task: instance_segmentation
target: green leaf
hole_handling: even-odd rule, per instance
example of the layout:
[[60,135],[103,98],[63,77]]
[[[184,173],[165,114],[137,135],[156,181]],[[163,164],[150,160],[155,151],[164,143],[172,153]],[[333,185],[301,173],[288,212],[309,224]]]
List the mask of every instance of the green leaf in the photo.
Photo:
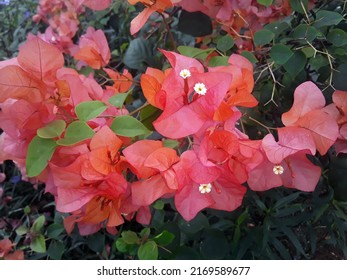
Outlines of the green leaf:
[[54,239],[58,237],[59,235],[65,231],[64,226],[61,224],[54,223],[47,227],[47,237]]
[[188,46],[180,46],[176,49],[178,49],[179,53],[185,56],[205,60],[209,54],[216,50],[212,48],[206,49],[201,49]]
[[337,71],[333,71],[333,83],[334,87],[338,90],[347,91],[347,85],[346,81],[347,73],[347,63],[343,63],[345,64],[341,64],[337,69]]
[[333,44],[334,46],[339,47],[346,45],[347,45],[347,33],[341,29],[334,29],[330,31],[329,31],[327,35],[327,40]]
[[29,232],[29,228],[23,225],[19,227],[16,229],[16,234],[20,236],[27,234]]
[[78,118],[82,121],[88,121],[98,116],[103,112],[106,110],[107,106],[104,102],[99,101],[95,100],[97,101],[87,101],[79,103],[75,108],[75,111]]
[[70,146],[90,138],[92,138],[95,133],[89,126],[86,122],[80,121],[73,121],[67,128],[65,132],[64,138],[62,139],[57,140],[57,144],[63,146]]
[[233,39],[230,35],[226,35],[217,40],[217,49],[223,52],[225,52],[229,50],[233,47],[235,43]]
[[161,114],[162,111],[159,109],[151,105],[147,105],[149,106],[145,106],[140,112],[140,118],[141,122],[146,128],[150,130],[154,130],[153,123]]
[[96,253],[102,253],[105,247],[105,235],[104,235],[100,233],[95,233],[97,234],[90,235],[87,239],[87,245],[90,249]]
[[129,248],[128,244],[125,242],[123,238],[118,238],[115,243],[116,247],[119,252],[124,253],[128,252],[128,248]]
[[38,217],[34,222],[31,228],[31,231],[35,233],[39,233],[42,229],[45,222],[45,217],[46,216],[42,215]]
[[257,63],[258,61],[258,60],[254,55],[254,54],[248,51],[243,51],[242,50],[241,55],[246,58],[252,63]]
[[174,240],[175,236],[175,235],[165,230],[163,232],[156,236],[155,236],[153,240],[160,246],[166,246],[172,242]]
[[207,259],[211,260],[212,259],[223,259],[226,255],[228,253],[230,246],[223,232],[215,229],[209,229],[204,232],[204,237],[201,243],[200,247],[200,251],[203,256]]
[[131,41],[125,53],[123,61],[126,66],[130,68],[139,70],[143,70],[149,65],[154,65],[155,63],[154,59],[153,50],[150,44],[150,40],[145,40],[142,36]]
[[50,258],[54,260],[60,260],[64,252],[65,248],[64,244],[63,243],[59,241],[53,240],[50,244],[48,248],[47,253]]
[[304,68],[306,64],[307,60],[306,56],[305,55],[302,51],[295,51],[294,54],[283,66],[285,69],[293,78],[297,76]]
[[148,238],[151,232],[150,228],[146,228],[142,229],[139,235],[142,237],[140,238]]
[[258,3],[262,5],[267,7],[271,5],[273,2],[273,0],[257,0]]
[[45,139],[35,136],[30,143],[28,147],[26,162],[26,167],[27,173],[29,177],[33,177],[37,176],[45,169],[48,164],[48,162],[51,158],[57,146],[56,142],[52,139]]
[[123,231],[121,234],[122,237],[125,243],[130,244],[137,244],[139,243],[140,239],[136,233],[132,231]]
[[163,210],[163,209],[165,205],[165,204],[162,200],[158,199],[160,200],[155,201],[152,205],[153,208],[159,210]]
[[254,44],[257,46],[269,44],[274,38],[275,34],[269,30],[265,29],[257,31],[254,35]]
[[229,65],[228,61],[229,57],[225,56],[215,56],[211,58],[208,62],[208,66],[210,67],[223,66],[227,66]]
[[172,139],[165,139],[161,142],[163,142],[163,146],[166,147],[174,149],[176,149],[179,145],[180,144],[179,141]]
[[128,93],[117,93],[110,98],[109,98],[108,102],[114,106],[118,108],[122,108],[124,103],[130,92],[126,92]]
[[304,24],[300,24],[302,25],[297,26],[294,31],[293,34],[293,38],[295,39],[299,39],[306,40],[310,42],[312,42],[317,36],[319,32],[315,27],[308,25]]
[[197,213],[199,214],[192,220],[188,222],[182,219],[179,220],[178,225],[181,230],[186,233],[190,234],[194,234],[205,228],[207,228],[209,225],[208,218],[207,220],[206,216],[201,213]]
[[278,64],[281,65],[285,64],[293,55],[294,54],[290,48],[282,44],[276,44],[278,45],[274,45],[271,50],[270,53],[271,58]]
[[180,14],[177,29],[182,32],[186,34],[188,34],[195,37],[200,37],[208,35],[212,33],[212,23],[210,17],[201,12],[187,12],[186,10],[182,10]]
[[111,124],[111,129],[118,135],[122,136],[133,137],[146,134],[150,132],[142,123],[135,118],[130,116],[124,115],[125,116],[120,116],[114,119],[114,120]]
[[316,19],[314,25],[317,28],[336,25],[340,23],[343,19],[343,16],[340,14],[336,12],[324,10],[319,10],[316,15]]
[[66,127],[66,122],[63,120],[56,120],[41,128],[37,130],[37,135],[41,138],[46,138],[48,139],[53,138],[60,137]]
[[140,260],[157,260],[158,256],[158,249],[157,244],[153,241],[147,241],[147,242],[141,245],[138,250],[138,256]]
[[46,251],[46,245],[44,236],[40,234],[33,239],[30,244],[30,248],[34,251],[38,253],[45,253]]
[[[294,11],[304,14],[306,10],[307,12],[308,10],[308,0],[290,0],[290,3],[293,10]],[[304,6],[304,10],[303,8]]]

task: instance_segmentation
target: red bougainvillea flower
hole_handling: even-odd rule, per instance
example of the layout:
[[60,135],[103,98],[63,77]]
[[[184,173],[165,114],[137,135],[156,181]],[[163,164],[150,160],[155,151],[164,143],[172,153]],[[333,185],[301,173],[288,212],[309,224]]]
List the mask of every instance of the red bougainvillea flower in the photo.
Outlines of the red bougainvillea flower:
[[327,151],[335,142],[338,136],[338,127],[334,118],[324,110],[325,103],[325,99],[322,93],[314,83],[310,82],[305,82],[296,88],[294,95],[294,103],[290,110],[282,115],[282,121],[285,126],[289,127],[298,127],[303,128],[308,131],[320,154],[324,155]]
[[[283,128],[279,130],[279,140],[277,143],[271,134],[267,135],[262,141],[262,145],[267,157],[261,164],[256,167],[249,173],[248,184],[251,189],[257,191],[264,191],[275,187],[284,186],[288,188],[295,188],[304,191],[313,191],[318,183],[321,173],[321,169],[309,161],[306,155],[307,153],[315,154],[315,145],[309,133],[305,130],[301,130],[298,128]],[[311,150],[307,148],[311,146]]]
[[82,61],[86,63],[91,67],[95,69],[99,69],[108,64],[111,56],[109,47],[105,35],[102,30],[96,30],[92,27],[88,27],[86,34],[81,36],[78,47],[80,48],[77,51],[73,53],[74,58]]
[[135,5],[136,3],[140,2],[146,6],[146,8],[135,17],[131,22],[130,31],[132,35],[133,35],[139,31],[147,21],[150,16],[155,12],[157,12],[161,13],[165,10],[171,7],[172,7],[172,2],[169,0],[128,0],[128,1],[131,5]]
[[24,260],[24,252],[20,250],[17,250],[11,253],[12,249],[15,244],[13,244],[7,237],[6,239],[0,240],[0,259],[11,260]]
[[333,93],[333,94],[332,98],[334,103],[329,106],[335,106],[333,107],[334,111],[330,114],[335,115],[335,116],[337,123],[339,127],[339,135],[337,140],[335,144],[335,148],[337,153],[347,153],[347,92],[338,90]]
[[123,93],[127,92],[130,88],[131,87],[133,78],[131,74],[128,70],[124,70],[124,72],[122,73],[117,72],[111,69],[106,68],[102,69],[105,71],[112,80],[114,83],[112,86],[107,88],[111,88],[117,93]]
[[[181,156],[181,160],[178,164],[174,166],[175,171],[178,175],[179,187],[175,195],[175,205],[177,210],[185,220],[189,221],[195,217],[198,212],[205,208],[210,208],[228,211],[232,211],[241,205],[243,197],[246,191],[246,188],[233,180],[233,178],[229,176],[228,171],[218,170],[213,166],[204,166],[197,157],[194,151],[186,151]],[[197,176],[198,173],[202,176]]]
[[179,157],[177,156],[176,151],[170,148],[164,147],[161,141],[147,140],[141,140],[129,146],[122,151],[126,159],[130,165],[131,170],[133,171],[140,180],[133,183],[131,187],[133,203],[136,205],[145,206],[149,205],[157,199],[167,194],[173,193],[178,188],[177,175],[171,167],[179,161]]

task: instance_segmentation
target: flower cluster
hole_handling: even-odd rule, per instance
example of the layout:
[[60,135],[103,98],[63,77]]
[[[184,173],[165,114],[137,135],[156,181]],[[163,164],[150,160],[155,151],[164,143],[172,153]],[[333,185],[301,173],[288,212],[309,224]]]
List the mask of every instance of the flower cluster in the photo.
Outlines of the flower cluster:
[[79,21],[78,17],[85,12],[85,6],[93,10],[104,10],[111,4],[111,0],[103,0],[99,1],[87,0],[40,0],[37,12],[37,14],[33,16],[33,21],[38,22],[43,21],[49,25],[44,34],[40,34],[40,37],[47,42],[54,44],[64,51],[68,53],[73,45],[73,41],[72,40],[79,28]]

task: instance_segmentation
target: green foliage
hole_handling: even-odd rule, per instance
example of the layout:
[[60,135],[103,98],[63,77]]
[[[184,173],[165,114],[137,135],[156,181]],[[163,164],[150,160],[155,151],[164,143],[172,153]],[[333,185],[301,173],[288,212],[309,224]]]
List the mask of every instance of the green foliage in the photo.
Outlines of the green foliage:
[[141,135],[148,134],[150,131],[139,121],[135,118],[130,116],[120,116],[114,119],[111,125],[111,129],[118,135],[122,136],[133,137]]
[[37,135],[41,138],[45,138],[49,139],[54,138],[62,136],[61,135],[64,131],[66,127],[66,122],[63,120],[56,120],[43,127],[38,129],[37,131]]
[[80,121],[85,121],[85,122],[95,118],[105,111],[107,109],[107,105],[103,102],[99,101],[86,101],[78,104],[75,109],[76,114]]
[[26,169],[29,177],[37,176],[45,169],[48,164],[48,162],[51,158],[57,146],[56,142],[52,139],[46,139],[35,136],[29,145],[27,154],[26,163]]
[[71,123],[70,123],[65,132],[64,138],[59,139],[55,142],[59,145],[64,146],[70,146],[85,140],[91,138],[95,133],[86,122],[80,121],[75,121]]

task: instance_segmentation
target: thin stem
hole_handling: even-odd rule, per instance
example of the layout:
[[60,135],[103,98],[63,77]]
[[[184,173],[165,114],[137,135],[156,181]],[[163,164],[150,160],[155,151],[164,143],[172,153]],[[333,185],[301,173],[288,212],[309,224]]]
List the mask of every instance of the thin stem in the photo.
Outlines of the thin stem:
[[166,19],[164,14],[162,13],[160,13],[161,16],[165,25],[169,36],[173,46],[174,49],[177,53],[177,47],[176,42],[173,35],[171,31],[171,29]]
[[145,103],[138,108],[128,114],[130,116],[132,116],[139,112],[146,107],[150,105],[147,101],[146,103]]
[[249,117],[249,119],[258,124],[266,129],[267,129],[268,132],[271,133],[271,130],[277,130],[277,128],[267,126],[263,124],[257,120],[252,117]]

